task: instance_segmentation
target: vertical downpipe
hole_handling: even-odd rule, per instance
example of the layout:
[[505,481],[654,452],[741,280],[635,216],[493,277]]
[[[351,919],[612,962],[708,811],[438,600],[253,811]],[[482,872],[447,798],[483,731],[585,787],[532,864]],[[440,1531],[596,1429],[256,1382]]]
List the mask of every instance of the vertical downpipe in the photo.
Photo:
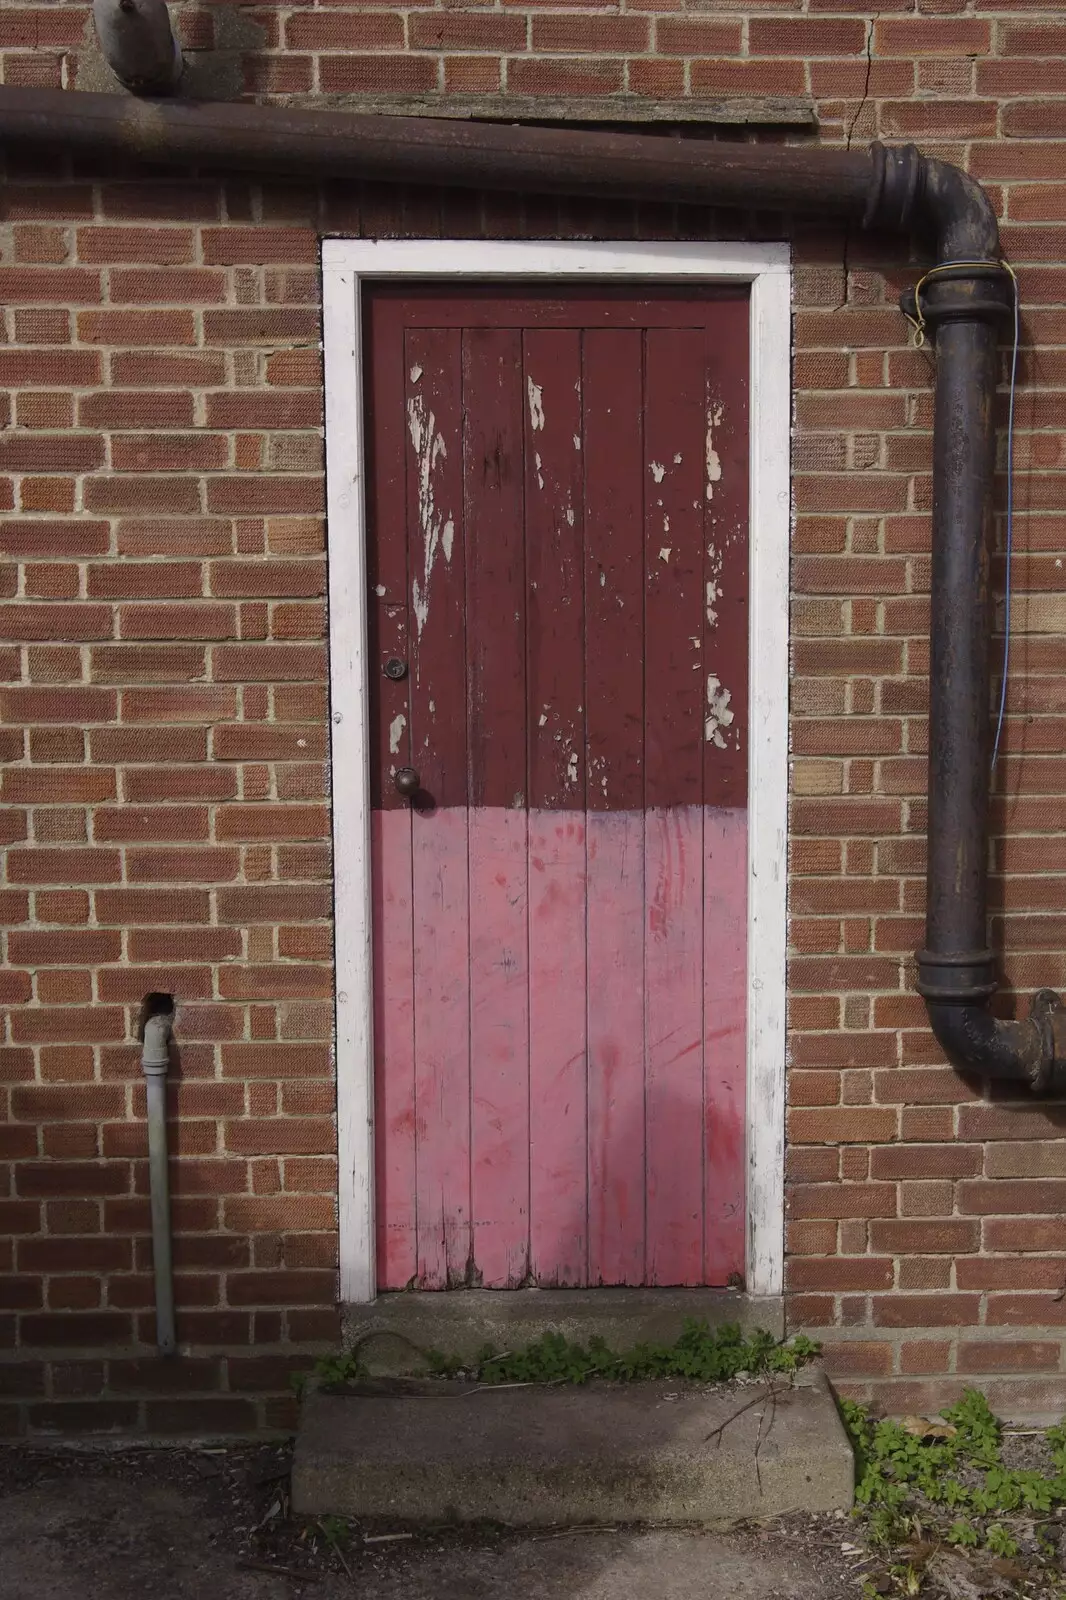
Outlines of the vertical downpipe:
[[169,1194],[166,1112],[166,1085],[173,1025],[173,1002],[170,996],[152,994],[146,997],[141,1064],[146,1083],[147,1115],[153,1254],[158,1349],[161,1355],[170,1356],[176,1352]]
[[997,329],[993,319],[950,319],[940,322],[936,332],[938,379],[936,394],[930,648],[930,754],[927,949],[943,963],[947,956],[967,980],[967,999],[976,1000],[995,991],[995,977],[987,937],[987,825],[990,781],[989,724],[990,651],[992,628],[989,574],[991,476],[995,445],[993,407],[996,391]]

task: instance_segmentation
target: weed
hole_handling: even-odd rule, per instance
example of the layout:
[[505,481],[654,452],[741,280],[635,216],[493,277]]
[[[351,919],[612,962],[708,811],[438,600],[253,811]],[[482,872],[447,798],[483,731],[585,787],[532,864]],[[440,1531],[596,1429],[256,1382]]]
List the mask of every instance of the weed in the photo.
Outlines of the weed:
[[[957,1404],[942,1411],[942,1421],[911,1417],[902,1421],[874,1420],[865,1408],[844,1400],[841,1411],[856,1454],[858,1507],[865,1508],[870,1542],[891,1550],[913,1537],[917,1510],[932,1518],[933,1532],[949,1544],[964,1549],[984,1549],[991,1556],[1008,1559],[1019,1555],[1019,1537],[999,1518],[1009,1516],[1015,1530],[1027,1529],[1028,1548],[1047,1561],[1052,1554],[1051,1541],[1041,1537],[1036,1522],[1066,1505],[1066,1424],[1050,1428],[1045,1435],[1055,1470],[1049,1474],[1009,1468],[1002,1461],[1002,1430],[983,1395],[970,1389]],[[891,1569],[897,1592],[917,1593],[903,1567]]]
[[[452,1378],[462,1375],[480,1383],[581,1384],[597,1379],[626,1382],[656,1379],[685,1379],[697,1382],[729,1381],[743,1374],[754,1376],[792,1373],[818,1353],[819,1346],[802,1334],[782,1343],[760,1330],[746,1336],[737,1324],[711,1328],[705,1320],[687,1319],[680,1337],[672,1344],[643,1343],[620,1353],[595,1336],[585,1346],[553,1331],[517,1350],[500,1352],[487,1345],[471,1360],[433,1349],[421,1353],[433,1377]],[[351,1351],[326,1357],[317,1363],[314,1374],[320,1388],[341,1389],[367,1377],[359,1345]]]

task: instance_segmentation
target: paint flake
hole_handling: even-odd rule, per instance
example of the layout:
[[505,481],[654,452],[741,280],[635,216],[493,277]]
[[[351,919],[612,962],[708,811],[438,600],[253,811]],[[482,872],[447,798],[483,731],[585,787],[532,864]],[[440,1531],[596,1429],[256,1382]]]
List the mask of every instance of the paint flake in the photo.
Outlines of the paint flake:
[[568,762],[566,777],[567,783],[572,786],[576,786],[578,779],[578,757],[576,752],[571,752]]
[[721,686],[719,678],[711,673],[707,679],[706,693],[708,710],[705,720],[705,739],[721,749],[726,749],[726,742],[721,730],[730,726],[735,721],[734,712],[730,707],[731,693],[728,689]]
[[446,562],[451,563],[455,523],[438,511],[435,502],[434,473],[439,459],[448,457],[445,441],[436,428],[435,414],[427,410],[422,395],[409,398],[407,407],[410,437],[418,460],[418,511],[424,550],[423,575],[413,580],[412,598],[419,638],[428,619],[430,583],[439,548],[443,548]]
[[406,725],[406,718],[401,712],[390,722],[389,737],[389,748],[391,754],[398,754],[402,735]]
[[569,526],[573,528],[575,521],[575,516],[573,508],[567,508],[566,515],[566,520]]
[[668,563],[672,552],[672,547],[665,546],[660,548],[659,553],[659,560],[665,563]]
[[706,498],[709,500],[713,498],[714,484],[722,480],[721,460],[714,446],[714,430],[722,423],[723,407],[719,405],[707,411],[706,454],[706,471],[707,475]]
[[536,385],[530,376],[527,380],[527,388],[531,423],[531,427],[534,432],[543,430],[545,423],[545,417],[542,398],[542,386]]
[[410,379],[411,383],[417,383],[424,372],[421,364],[416,364],[410,368]]
[[378,597],[383,597],[387,594],[386,586],[379,583],[376,587],[375,591]]
[[544,489],[544,479],[542,473],[542,462],[539,453],[535,453],[534,459],[535,461],[535,469],[538,486],[540,489]]
[[680,465],[682,462],[682,454],[679,452],[674,455],[673,460],[675,465]]
[[664,478],[666,469],[664,465],[653,460],[649,465],[654,480],[656,484],[661,484]]
[[579,451],[581,450],[581,440],[579,434],[575,434],[572,436],[575,449]]

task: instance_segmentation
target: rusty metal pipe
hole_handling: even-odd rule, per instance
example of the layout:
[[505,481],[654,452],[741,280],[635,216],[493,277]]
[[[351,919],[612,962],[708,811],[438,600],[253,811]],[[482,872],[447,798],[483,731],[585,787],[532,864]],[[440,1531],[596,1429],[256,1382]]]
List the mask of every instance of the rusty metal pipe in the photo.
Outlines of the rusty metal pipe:
[[862,216],[867,201],[872,163],[868,153],[680,140],[654,135],[299,110],[249,104],[134,100],[120,96],[0,87],[0,142],[16,146],[61,149],[174,165],[196,164],[301,176],[394,181],[451,186],[783,208]]
[[928,893],[926,948],[918,954],[919,983],[936,1036],[956,1068],[979,1076],[1019,1081],[1035,1091],[1066,1086],[1066,1007],[1046,990],[1035,996],[1027,1020],[998,1020],[989,1007],[997,984],[987,938],[988,749],[991,621],[988,575],[998,325],[1011,306],[994,211],[979,185],[955,166],[922,156],[915,146],[849,151],[667,139],[650,135],[289,110],[270,106],[143,101],[49,90],[0,88],[0,143],[181,166],[192,164],[322,178],[370,179],[516,191],[668,200],[747,209],[755,207],[859,219],[872,228],[934,235],[938,271],[926,281],[921,310],[936,339]]

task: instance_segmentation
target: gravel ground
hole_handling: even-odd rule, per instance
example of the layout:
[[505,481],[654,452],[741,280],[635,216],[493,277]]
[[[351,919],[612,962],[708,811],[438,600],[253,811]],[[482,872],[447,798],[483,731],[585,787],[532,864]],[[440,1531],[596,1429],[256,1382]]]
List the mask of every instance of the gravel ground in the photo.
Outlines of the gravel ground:
[[295,1523],[288,1516],[289,1447],[273,1445],[163,1448],[41,1448],[17,1445],[0,1449],[0,1591],[6,1600],[170,1600],[350,1600],[549,1600],[802,1600],[855,1600],[863,1573],[877,1573],[877,1562],[863,1551],[849,1518],[793,1517],[764,1526],[683,1530],[593,1529],[527,1535],[501,1528],[408,1530]]

